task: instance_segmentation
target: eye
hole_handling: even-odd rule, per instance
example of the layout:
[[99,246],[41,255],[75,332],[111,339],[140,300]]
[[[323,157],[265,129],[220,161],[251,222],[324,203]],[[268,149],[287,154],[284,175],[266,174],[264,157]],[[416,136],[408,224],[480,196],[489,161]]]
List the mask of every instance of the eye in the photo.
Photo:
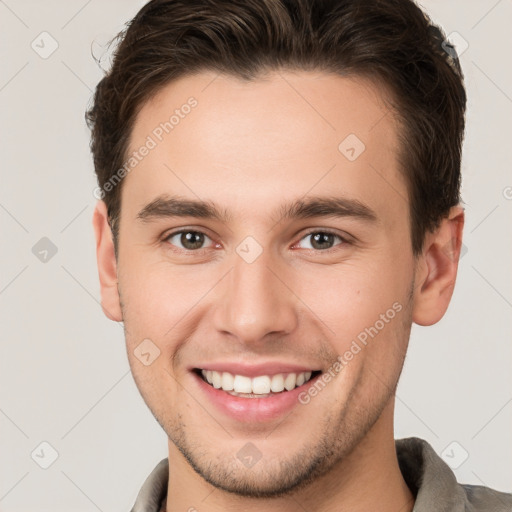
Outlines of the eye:
[[192,230],[183,230],[181,231],[173,232],[164,238],[164,241],[176,246],[181,249],[194,251],[195,250],[202,249],[206,239],[213,243],[213,242],[208,236],[201,232]]
[[[304,237],[301,240],[298,245],[304,240],[309,240],[305,247],[301,247],[306,249],[321,250],[328,250],[332,248],[336,245],[340,245],[348,242],[339,235],[326,231],[314,231],[309,233]],[[337,244],[333,244],[336,240],[336,239],[341,242]]]

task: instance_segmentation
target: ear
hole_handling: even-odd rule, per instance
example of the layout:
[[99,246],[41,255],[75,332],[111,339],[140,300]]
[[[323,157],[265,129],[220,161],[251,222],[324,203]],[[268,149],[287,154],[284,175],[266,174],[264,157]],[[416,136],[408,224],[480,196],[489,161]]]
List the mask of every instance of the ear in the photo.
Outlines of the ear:
[[417,257],[415,276],[415,282],[413,314],[413,320],[416,324],[425,326],[437,323],[444,315],[450,302],[455,284],[462,241],[462,235],[464,223],[464,209],[460,206],[452,207],[447,217],[443,219],[438,229],[431,233],[426,233],[422,254]]
[[115,256],[112,234],[108,220],[108,216],[106,204],[100,199],[96,205],[93,215],[93,225],[96,241],[96,251],[101,293],[101,304],[104,314],[110,319],[117,322],[122,321],[122,314],[119,295],[117,285],[118,281],[117,276],[117,264]]

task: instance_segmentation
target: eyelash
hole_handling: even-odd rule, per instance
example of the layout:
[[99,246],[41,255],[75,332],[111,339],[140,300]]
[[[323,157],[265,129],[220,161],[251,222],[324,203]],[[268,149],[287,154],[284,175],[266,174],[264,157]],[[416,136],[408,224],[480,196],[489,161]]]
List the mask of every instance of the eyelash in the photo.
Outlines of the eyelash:
[[[312,251],[316,253],[330,253],[336,250],[337,246],[352,245],[352,242],[346,237],[344,237],[339,234],[328,229],[313,229],[304,234],[294,246],[309,236],[320,233],[332,235],[340,240],[340,243],[328,249],[303,249],[307,251]],[[168,241],[168,240],[177,235],[185,233],[192,233],[201,234],[207,237],[215,244],[215,242],[205,233],[201,231],[193,229],[179,229],[181,230],[174,231],[168,234],[164,235],[162,241],[169,244],[171,246],[176,247]],[[193,253],[200,253],[208,249],[208,247],[193,250],[177,248],[173,249],[178,252]]]
[[342,242],[338,244],[329,249],[320,250],[316,249],[304,249],[306,250],[313,251],[319,253],[329,253],[337,249],[335,248],[342,245],[349,245],[350,243],[348,237],[344,237],[337,233],[328,229],[313,229],[304,234],[300,239],[299,242],[311,235],[320,233],[323,234],[328,234],[338,238]]

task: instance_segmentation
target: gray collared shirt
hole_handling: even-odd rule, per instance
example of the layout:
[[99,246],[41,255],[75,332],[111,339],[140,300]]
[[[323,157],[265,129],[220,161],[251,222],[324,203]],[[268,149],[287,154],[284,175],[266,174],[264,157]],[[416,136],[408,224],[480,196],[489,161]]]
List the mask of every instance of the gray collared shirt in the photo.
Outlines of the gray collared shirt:
[[[405,481],[415,497],[413,512],[512,512],[512,494],[501,492],[482,486],[462,484],[458,484],[452,470],[436,453],[432,447],[425,441],[415,437],[395,440],[399,465]],[[145,481],[138,495],[131,512],[159,512],[166,497],[169,471],[168,460],[166,457],[157,465]]]

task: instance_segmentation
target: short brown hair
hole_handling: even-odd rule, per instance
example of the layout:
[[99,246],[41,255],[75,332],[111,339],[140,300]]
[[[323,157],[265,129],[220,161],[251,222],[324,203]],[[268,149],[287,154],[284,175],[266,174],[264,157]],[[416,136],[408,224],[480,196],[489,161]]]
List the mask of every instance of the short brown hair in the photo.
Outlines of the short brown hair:
[[454,49],[447,42],[443,33],[412,0],[150,0],[115,38],[119,40],[111,69],[98,84],[86,120],[92,132],[91,145],[97,177],[107,209],[117,254],[118,226],[122,185],[104,188],[125,160],[130,136],[136,116],[145,102],[171,81],[194,72],[210,70],[252,80],[268,71],[281,69],[316,70],[368,77],[386,84],[392,92],[394,106],[401,125],[399,159],[409,192],[412,249],[415,254],[421,253],[425,232],[434,230],[450,208],[460,202],[460,163],[465,119],[466,97],[461,69]]

